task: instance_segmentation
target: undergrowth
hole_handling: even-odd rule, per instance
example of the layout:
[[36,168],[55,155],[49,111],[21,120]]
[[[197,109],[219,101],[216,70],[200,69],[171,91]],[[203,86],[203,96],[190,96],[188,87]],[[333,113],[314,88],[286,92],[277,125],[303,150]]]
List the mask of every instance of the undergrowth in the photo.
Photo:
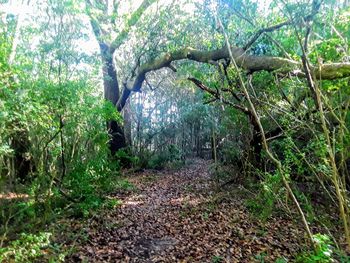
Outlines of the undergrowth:
[[25,194],[25,198],[19,199],[14,199],[2,201],[0,209],[0,221],[3,222],[0,227],[1,232],[0,241],[0,262],[36,262],[41,258],[45,258],[45,261],[52,262],[63,262],[67,252],[52,241],[56,237],[50,230],[55,223],[61,219],[73,217],[76,218],[86,218],[96,214],[105,209],[112,209],[120,204],[119,200],[108,198],[109,193],[121,191],[129,191],[133,189],[133,185],[126,180],[121,178],[119,173],[119,169],[117,165],[102,167],[96,164],[99,160],[96,160],[96,163],[76,168],[65,179],[60,186],[54,186],[48,191],[44,191],[40,188],[43,184],[37,180],[33,181]]

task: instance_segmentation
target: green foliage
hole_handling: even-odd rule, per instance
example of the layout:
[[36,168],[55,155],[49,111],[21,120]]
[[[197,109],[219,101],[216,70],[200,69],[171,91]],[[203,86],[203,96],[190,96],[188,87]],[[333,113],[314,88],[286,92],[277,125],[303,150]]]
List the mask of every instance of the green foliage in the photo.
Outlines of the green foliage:
[[256,254],[255,258],[258,262],[262,263],[266,263],[265,262],[266,253],[261,253],[257,255]]
[[166,156],[160,153],[161,154],[156,154],[152,156],[148,162],[148,167],[152,169],[160,169],[164,168],[166,163],[167,163],[168,159]]
[[213,255],[211,262],[214,263],[219,263],[224,262],[224,258],[221,256],[219,256],[215,255],[214,257]]
[[307,196],[303,193],[298,193],[300,192],[295,191],[295,194],[299,201],[306,216],[307,221],[311,223],[315,221],[316,217],[316,215],[313,206],[311,202],[311,198]]
[[302,152],[297,150],[299,149],[292,137],[286,137],[279,142],[275,144],[276,150],[281,151],[283,156],[283,165],[286,172],[293,178],[300,178],[303,176],[304,181],[307,177],[306,176],[309,168],[306,164],[305,161],[305,157],[307,154],[307,152]]
[[[209,168],[209,172],[213,175],[214,179],[220,184],[225,183],[231,180],[236,179],[237,175],[240,172],[236,171],[239,169],[235,166],[233,165],[229,165],[218,163],[219,164],[212,163]],[[236,163],[234,162],[230,162],[234,164]]]
[[313,237],[315,243],[317,247],[315,251],[307,252],[304,253],[297,257],[296,262],[309,263],[319,262],[322,263],[333,262],[333,252],[332,243],[329,237],[329,236],[321,234],[315,234]]
[[119,165],[127,167],[131,166],[133,167],[137,166],[138,163],[140,163],[140,161],[138,157],[137,156],[133,156],[131,152],[131,149],[127,148],[125,149],[121,149],[116,153],[115,158],[116,158]]
[[286,263],[289,261],[287,259],[283,258],[278,258],[275,263]]
[[8,246],[4,248],[0,248],[0,262],[36,262],[36,260],[43,256],[45,252],[43,251],[50,243],[50,239],[51,233],[45,232],[41,232],[37,234],[30,234],[22,233],[19,239],[12,242]]
[[273,174],[269,173],[264,173],[262,179],[262,180],[258,186],[257,186],[259,190],[257,195],[253,198],[246,201],[246,205],[247,207],[253,215],[262,220],[265,221],[272,215],[275,210],[276,201],[281,199],[285,193],[284,189],[282,186],[282,179],[281,175],[277,173]]
[[87,216],[100,208],[104,203],[106,194],[116,189],[119,178],[118,170],[118,166],[115,162],[114,166],[105,156],[100,156],[98,159],[92,160],[85,164],[81,165],[75,165],[74,170],[68,175],[65,177],[64,184],[71,192],[71,196],[73,199],[78,201],[78,203],[74,205],[74,214],[78,216],[80,215]]
[[[124,121],[113,104],[102,99],[100,74],[101,66],[98,56],[86,54],[83,43],[90,38],[89,27],[83,17],[85,1],[53,0],[45,4],[35,3],[38,12],[28,16],[17,33],[18,15],[0,13],[0,186],[9,191],[23,192],[27,197],[9,201],[0,207],[1,230],[7,231],[9,238],[16,237],[18,233],[54,221],[54,217],[67,212],[76,216],[87,216],[101,208],[113,208],[119,202],[105,197],[115,189],[132,190],[134,186],[119,177],[119,168],[126,163],[134,167],[161,169],[165,167],[176,168],[183,164],[184,156],[209,157],[215,141],[219,162],[228,166],[242,169],[257,165],[256,157],[262,157],[258,167],[253,167],[254,173],[260,175],[256,198],[247,201],[248,208],[261,219],[266,220],[285,193],[280,175],[264,155],[251,157],[253,136],[259,134],[242,89],[238,76],[242,75],[266,134],[280,127],[282,133],[268,139],[268,143],[277,158],[281,160],[287,181],[331,183],[332,166],[329,161],[328,143],[320,128],[320,114],[307,84],[301,73],[286,75],[283,68],[274,71],[246,72],[233,67],[222,60],[199,63],[184,61],[172,62],[181,81],[165,77],[165,71],[160,74],[147,73],[147,87],[130,104],[138,125],[133,125],[133,148],[117,152],[114,161],[109,154],[105,121],[116,120],[120,125]],[[273,0],[268,7],[256,0],[204,1],[188,1],[157,5],[156,12],[151,8],[120,17],[116,9],[108,16],[111,7],[100,1],[91,1],[86,10],[96,21],[90,21],[102,35],[100,40],[107,43],[113,42],[112,36],[117,35],[113,45],[119,48],[113,56],[121,82],[132,79],[139,70],[138,66],[157,58],[167,52],[174,52],[184,47],[192,47],[201,50],[212,50],[223,47],[225,39],[219,24],[219,18],[232,46],[243,47],[258,30],[292,19],[295,25],[262,34],[250,48],[245,51],[248,55],[278,56],[299,61],[302,53],[299,41],[303,42],[305,23],[299,23],[300,19],[311,13],[313,6],[307,1],[287,1],[283,4]],[[349,8],[341,8],[338,0],[323,1],[319,12],[309,23],[311,32],[307,50],[311,68],[316,68],[326,62],[349,62],[350,15]],[[350,137],[348,133],[350,116],[348,112],[349,79],[320,81],[315,77],[320,87],[335,159],[345,183],[348,178],[348,169]],[[38,248],[48,240],[28,234],[13,242],[4,250],[11,258],[18,256],[20,261],[32,261],[40,253]],[[304,262],[327,262],[330,258],[330,243],[326,236],[316,235],[315,239],[319,246],[317,251],[303,255]],[[309,221],[314,221],[316,215],[308,192],[296,190],[296,195]],[[29,162],[30,166],[20,185],[15,167],[18,156]],[[190,76],[200,80],[218,96],[200,91],[186,80]],[[231,175],[219,164],[213,168],[218,179],[224,181]],[[21,247],[25,248],[15,255],[9,249]],[[16,50],[13,40],[18,33],[20,37]],[[221,257],[213,257],[213,262],[221,262]],[[194,5],[187,11],[182,5]],[[243,170],[244,175],[251,175],[250,170]],[[264,261],[263,253],[258,260]],[[15,61],[9,61],[12,54]]]
[[[86,62],[97,68],[98,64],[93,58],[78,50],[75,41],[84,38],[83,25],[73,13],[80,9],[70,1],[51,1],[42,19],[33,18],[30,22],[36,24],[29,30],[23,25],[15,62],[11,66],[8,60],[12,46],[12,30],[16,28],[1,27],[0,32],[0,192],[6,191],[20,193],[26,197],[2,201],[0,208],[0,229],[5,247],[3,251],[12,258],[15,250],[18,262],[29,262],[41,254],[39,250],[45,240],[31,234],[64,215],[87,216],[103,208],[117,205],[105,198],[108,193],[119,188],[131,188],[129,184],[119,178],[119,163],[110,160],[108,145],[109,138],[105,126],[107,120],[122,121],[121,115],[115,110],[115,106],[103,99],[94,79],[98,73],[88,69]],[[16,153],[26,158],[31,166],[23,181],[24,185],[20,185],[16,177],[14,164]],[[20,137],[21,152],[15,142]],[[30,46],[31,39],[35,37],[35,46]],[[29,233],[16,239],[21,232]],[[49,33],[45,28],[57,28]],[[18,250],[21,245],[24,250]]]
[[148,167],[152,169],[160,169],[164,168],[167,164],[171,163],[180,162],[181,160],[181,152],[179,148],[175,145],[171,144],[167,146],[165,150],[152,156],[148,162]]

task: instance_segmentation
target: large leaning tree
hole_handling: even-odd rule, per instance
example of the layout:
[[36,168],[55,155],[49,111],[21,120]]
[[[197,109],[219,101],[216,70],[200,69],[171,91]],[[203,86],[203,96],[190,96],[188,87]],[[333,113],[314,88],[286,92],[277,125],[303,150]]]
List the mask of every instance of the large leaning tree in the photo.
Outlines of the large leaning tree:
[[[152,17],[152,21],[156,21],[168,10],[176,10],[182,15],[181,6],[186,4],[179,1],[177,8],[172,9],[160,0],[144,0],[131,15],[120,18],[118,14],[121,3],[115,0],[86,0],[86,11],[90,19],[94,34],[99,44],[101,58],[103,65],[103,79],[105,99],[111,101],[118,111],[122,111],[132,92],[139,92],[146,80],[148,73],[166,68],[177,71],[174,65],[180,61],[192,61],[215,66],[223,61],[225,65],[232,63],[232,57],[239,68],[249,74],[259,71],[276,72],[280,75],[287,75],[302,78],[307,78],[301,52],[299,57],[289,55],[280,43],[273,39],[269,34],[280,31],[296,32],[295,36],[311,30],[314,21],[322,9],[322,1],[315,0],[301,4],[288,5],[281,1],[280,5],[285,7],[285,13],[280,14],[278,19],[272,18],[268,25],[261,27],[251,18],[253,14],[244,14],[244,7],[250,3],[257,12],[256,3],[236,1],[193,1],[193,8],[200,7],[208,12],[208,14],[191,11],[193,21],[187,23],[194,23],[195,19],[201,20],[203,24],[198,29],[195,25],[189,26],[184,23],[183,31],[176,37],[171,36],[163,31],[173,32],[174,23],[163,26],[151,28],[152,35],[147,37],[152,43],[152,38],[157,39],[157,43],[152,46],[146,41],[135,39],[135,31],[142,30],[142,19]],[[308,65],[308,69],[313,78],[320,80],[333,80],[350,76],[350,62],[333,62],[331,63],[317,63]],[[108,130],[111,137],[110,148],[112,154],[126,146],[126,142],[122,125],[111,120],[108,124]],[[129,37],[134,37],[134,45],[139,45],[140,55],[120,63],[115,63],[115,56],[122,45],[129,41]],[[195,41],[211,42],[210,37],[219,34],[224,30],[230,33],[233,18],[237,21],[242,21],[251,27],[246,33],[242,28],[233,30],[229,36],[230,44],[229,48],[223,39],[211,40],[217,44],[192,43]],[[262,38],[268,39],[282,51],[276,56],[267,52],[255,52],[264,49],[264,44],[258,44]],[[131,71],[120,80],[117,73],[122,70],[116,67],[121,64],[128,66]],[[204,91],[211,92],[196,79],[188,78]],[[178,42],[170,48],[164,48],[164,44],[172,41]],[[247,107],[235,105],[236,107],[249,114]],[[192,37],[191,41],[182,41],[188,33]],[[175,14],[170,14],[169,21],[175,18]],[[197,34],[203,37],[193,38]],[[218,26],[218,19],[223,27]],[[185,46],[180,47],[179,42]],[[162,13],[159,9],[164,8]],[[148,52],[153,55],[144,54]]]

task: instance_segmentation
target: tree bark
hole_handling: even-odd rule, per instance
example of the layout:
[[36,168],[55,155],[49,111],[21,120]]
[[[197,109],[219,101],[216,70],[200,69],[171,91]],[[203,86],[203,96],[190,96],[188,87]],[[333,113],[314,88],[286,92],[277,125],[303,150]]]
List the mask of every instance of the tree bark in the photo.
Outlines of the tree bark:
[[[227,49],[227,45],[215,50],[197,50],[190,47],[185,47],[174,52],[166,53],[159,57],[143,64],[138,67],[133,78],[124,83],[122,88],[119,87],[116,72],[113,63],[113,53],[117,49],[124,43],[128,36],[132,27],[137,23],[142,15],[154,2],[154,0],[144,0],[136,11],[132,14],[125,27],[117,37],[108,44],[104,44],[109,35],[108,31],[102,29],[99,23],[104,23],[101,17],[95,17],[91,9],[94,8],[100,9],[101,3],[95,5],[87,0],[87,12],[90,17],[92,28],[97,39],[100,45],[104,67],[104,76],[105,98],[111,101],[116,107],[119,112],[123,109],[131,93],[131,92],[140,90],[148,72],[154,71],[166,67],[172,67],[171,62],[186,59],[204,63],[211,63],[223,59],[234,59],[238,67],[249,72],[261,71],[261,70],[277,72],[281,74],[291,74],[296,76],[305,77],[305,73],[301,62],[280,57],[264,56],[257,56],[248,54],[244,48],[233,46]],[[350,63],[333,63],[320,66],[315,66],[311,65],[310,71],[319,79],[336,79],[350,76]],[[111,148],[116,149],[120,147],[125,147],[125,138],[122,127],[116,123],[109,123],[108,125],[112,139]],[[291,21],[288,21],[263,29],[259,31],[248,44],[255,42],[258,37],[263,33],[273,31],[285,26],[290,25]],[[307,20],[311,19],[315,12],[306,17],[302,20]],[[117,138],[112,137],[117,136],[121,141],[117,142]],[[107,6],[103,6],[107,10]]]
[[20,180],[19,181],[23,183],[27,181],[28,180],[28,176],[31,172],[35,170],[34,164],[32,162],[26,155],[30,146],[30,143],[28,138],[28,134],[25,132],[17,132],[12,139],[12,142],[11,147],[13,148],[14,152],[14,160],[15,178]]
[[[25,127],[19,122],[15,121],[13,124],[17,131],[12,135],[11,142],[11,147],[14,151],[13,161],[14,163],[14,174],[16,179],[23,183],[28,180],[28,176],[31,172],[35,171],[35,165],[32,159],[27,156],[29,151],[30,145],[29,137]],[[17,19],[15,20],[14,33],[12,41],[12,45],[10,54],[8,58],[8,64],[11,65],[14,63],[16,55],[17,47],[21,33],[20,32],[23,22],[23,15],[18,15]],[[10,77],[11,82],[14,82],[14,76]],[[26,5],[29,6],[30,2],[31,1],[27,1]]]
[[[113,62],[113,54],[109,46],[104,43],[100,43],[100,49],[103,65],[102,71],[103,73],[104,98],[109,101],[115,106],[119,98],[119,85],[115,68]],[[110,137],[109,146],[112,157],[115,155],[117,151],[127,146],[123,126],[115,120],[108,120],[107,125],[108,133]],[[121,110],[118,109],[119,113]]]
[[129,103],[128,101],[123,110],[124,126],[124,130],[126,142],[127,145],[130,146],[132,145],[132,125],[131,114],[130,101]]
[[[137,23],[143,14],[156,0],[144,0],[135,11],[131,15],[122,31],[113,39],[113,41],[106,42],[111,36],[109,31],[103,29],[102,25],[107,21],[109,25],[107,27],[115,26],[115,19],[106,20],[104,15],[98,15],[94,14],[93,9],[97,10],[107,12],[108,8],[108,1],[94,1],[86,0],[86,11],[90,19],[91,26],[94,34],[99,44],[103,68],[104,98],[114,104],[119,113],[124,107],[127,100],[130,95],[130,91],[124,87],[121,95],[120,93],[120,89],[114,64],[113,63],[113,53],[124,43],[128,36],[132,27]],[[110,145],[111,154],[114,155],[118,150],[127,147],[127,140],[124,133],[124,127],[117,122],[112,120],[107,122],[108,132],[111,138],[109,145]],[[118,14],[117,5],[114,4],[112,14],[116,16]],[[121,101],[121,104],[116,102]]]
[[[216,50],[204,51],[195,49],[188,47],[169,53],[167,53],[158,58],[152,60],[141,65],[136,72],[136,76],[124,85],[122,93],[117,102],[117,107],[119,110],[123,108],[132,91],[140,91],[140,90],[148,72],[154,71],[166,67],[171,67],[171,63],[175,61],[187,59],[203,63],[209,63],[213,61],[230,58],[228,48],[225,46]],[[290,74],[301,77],[305,77],[305,73],[303,71],[302,63],[300,62],[280,57],[264,56],[251,55],[246,53],[243,48],[237,47],[231,47],[230,51],[237,64],[237,66],[251,73],[257,71],[274,71],[283,74]],[[320,79],[325,79],[329,80],[350,77],[350,63],[345,62],[343,63],[334,63],[324,64],[321,66],[312,66],[311,71]]]

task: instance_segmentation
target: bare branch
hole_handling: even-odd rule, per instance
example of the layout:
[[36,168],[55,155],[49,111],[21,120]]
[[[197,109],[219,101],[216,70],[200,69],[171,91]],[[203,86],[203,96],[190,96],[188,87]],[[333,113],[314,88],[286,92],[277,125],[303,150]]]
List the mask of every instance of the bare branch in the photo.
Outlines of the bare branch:
[[221,97],[220,94],[218,90],[215,91],[206,86],[200,81],[197,79],[193,78],[189,78],[187,79],[194,83],[197,87],[204,91],[205,91],[213,96],[216,100],[220,100],[221,101],[225,104],[232,106],[234,108],[239,110],[245,114],[249,116],[251,116],[251,111],[247,108],[237,104],[231,102]]
[[[292,18],[290,19],[281,23],[271,26],[263,28],[262,28],[255,33],[255,34],[242,49],[246,50],[251,47],[260,36],[264,33],[272,32],[280,29],[286,26],[290,26],[296,24],[308,24],[314,17],[318,12],[321,5],[321,1],[313,0],[312,10],[310,14],[301,18],[296,18],[298,19]],[[250,23],[247,19],[246,20]]]
[[263,28],[262,28],[255,33],[255,34],[243,48],[245,50],[246,50],[251,47],[260,36],[264,33],[272,32],[281,28],[285,26],[290,25],[294,22],[290,20],[283,22],[269,27]]

